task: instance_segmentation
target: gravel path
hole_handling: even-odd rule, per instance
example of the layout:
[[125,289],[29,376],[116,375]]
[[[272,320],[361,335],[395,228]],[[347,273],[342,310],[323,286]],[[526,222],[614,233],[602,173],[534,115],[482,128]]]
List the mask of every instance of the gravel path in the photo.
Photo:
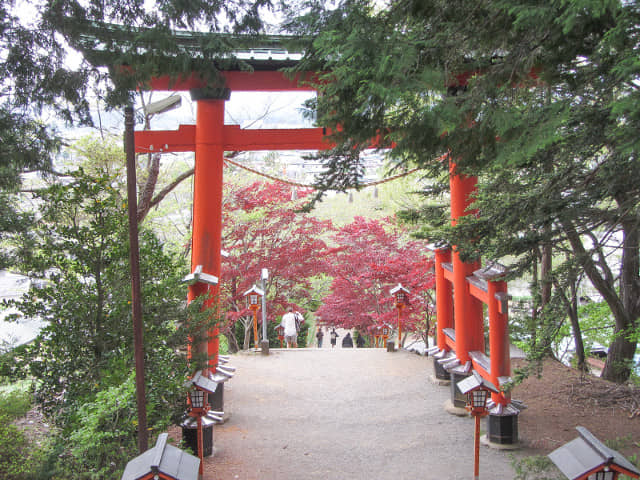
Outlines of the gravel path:
[[[442,406],[449,397],[449,388],[431,383],[432,360],[406,352],[387,353],[385,349],[310,349],[272,350],[268,358],[251,352],[232,356],[230,364],[237,367],[236,376],[225,385],[225,409],[232,414],[227,422],[214,428],[214,456],[206,459],[205,480],[257,480],[338,479],[342,480],[469,479],[473,476],[473,419],[448,415]],[[514,473],[508,453],[481,446],[480,479],[513,479]]]

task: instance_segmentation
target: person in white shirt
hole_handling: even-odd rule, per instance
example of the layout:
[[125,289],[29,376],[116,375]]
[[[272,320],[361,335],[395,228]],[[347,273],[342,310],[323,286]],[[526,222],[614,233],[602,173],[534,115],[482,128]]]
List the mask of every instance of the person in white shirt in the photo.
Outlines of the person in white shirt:
[[297,348],[297,336],[298,334],[296,316],[293,312],[292,307],[289,307],[287,312],[282,318],[281,324],[284,328],[284,335],[287,346],[287,348]]

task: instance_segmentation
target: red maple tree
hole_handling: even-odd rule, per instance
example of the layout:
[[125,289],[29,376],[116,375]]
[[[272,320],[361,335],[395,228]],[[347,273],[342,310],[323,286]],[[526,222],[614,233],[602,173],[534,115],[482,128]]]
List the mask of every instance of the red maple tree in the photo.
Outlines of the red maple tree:
[[[309,279],[327,269],[325,257],[327,246],[322,239],[325,233],[333,230],[331,222],[319,220],[309,214],[299,212],[308,190],[298,190],[298,200],[291,200],[291,187],[282,183],[255,182],[245,186],[226,185],[223,209],[223,248],[230,255],[222,260],[222,302],[227,312],[227,325],[223,331],[231,342],[235,341],[232,328],[236,321],[244,321],[246,327],[252,323],[253,315],[247,307],[243,294],[255,284],[259,284],[262,268],[267,268],[270,274],[265,288],[269,304],[266,320],[276,322],[289,305],[303,313],[309,308],[312,293]],[[245,349],[248,345],[249,332],[245,337]]]
[[423,242],[409,240],[406,232],[391,219],[380,220],[368,220],[357,216],[352,223],[341,228],[334,236],[336,246],[329,251],[330,273],[333,278],[330,295],[323,299],[323,304],[316,312],[323,324],[366,332],[373,326],[388,324],[397,327],[397,312],[394,299],[389,292],[398,282],[410,290],[408,306],[402,311],[402,331],[424,330],[423,337],[426,341],[426,331],[429,327],[428,321],[433,313],[432,291],[435,282],[433,257]]

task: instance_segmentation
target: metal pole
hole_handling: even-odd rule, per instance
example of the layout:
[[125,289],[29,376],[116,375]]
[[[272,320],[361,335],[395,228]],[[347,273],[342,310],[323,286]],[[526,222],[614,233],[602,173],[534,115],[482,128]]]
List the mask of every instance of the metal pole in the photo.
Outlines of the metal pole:
[[127,179],[127,195],[129,226],[130,261],[132,292],[132,310],[134,337],[134,353],[136,373],[136,390],[138,421],[138,447],[141,454],[148,450],[148,440],[147,419],[145,397],[144,351],[140,281],[137,206],[134,127],[134,116],[133,107],[129,105],[125,109],[125,144]]
[[262,299],[262,337],[263,341],[268,341],[267,327],[266,302],[266,290],[265,281],[268,275],[267,268],[263,268],[261,275],[261,288],[263,292]]
[[475,419],[475,427],[474,450],[474,480],[479,480],[479,455],[480,433],[480,415],[474,415]]

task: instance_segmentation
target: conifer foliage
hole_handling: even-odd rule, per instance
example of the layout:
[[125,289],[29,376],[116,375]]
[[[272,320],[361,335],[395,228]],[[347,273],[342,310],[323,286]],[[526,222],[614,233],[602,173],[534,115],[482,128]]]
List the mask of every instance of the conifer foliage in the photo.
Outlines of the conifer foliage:
[[[325,189],[359,183],[359,150],[366,147],[366,139],[382,133],[397,144],[392,153],[398,164],[416,164],[435,180],[424,194],[440,194],[448,189],[448,163],[433,160],[450,151],[459,173],[479,176],[477,216],[468,216],[453,229],[444,221],[449,212],[428,207],[410,214],[425,225],[423,236],[457,245],[466,258],[508,259],[516,275],[535,272],[538,262],[545,266],[541,286],[561,285],[566,270],[583,270],[595,295],[608,303],[615,325],[603,377],[618,382],[628,380],[637,343],[640,312],[640,199],[639,176],[640,65],[638,59],[640,12],[636,1],[546,0],[426,1],[400,0],[382,8],[360,0],[345,0],[336,8],[323,8],[322,2],[307,3],[290,24],[293,30],[309,36],[306,57],[299,68],[323,71],[317,86],[322,94],[317,97],[318,123],[333,129],[336,148],[327,154],[325,175],[318,185]],[[536,312],[543,318],[552,296],[548,288],[540,288],[541,296],[534,298]],[[546,341],[534,348],[546,351]]]

